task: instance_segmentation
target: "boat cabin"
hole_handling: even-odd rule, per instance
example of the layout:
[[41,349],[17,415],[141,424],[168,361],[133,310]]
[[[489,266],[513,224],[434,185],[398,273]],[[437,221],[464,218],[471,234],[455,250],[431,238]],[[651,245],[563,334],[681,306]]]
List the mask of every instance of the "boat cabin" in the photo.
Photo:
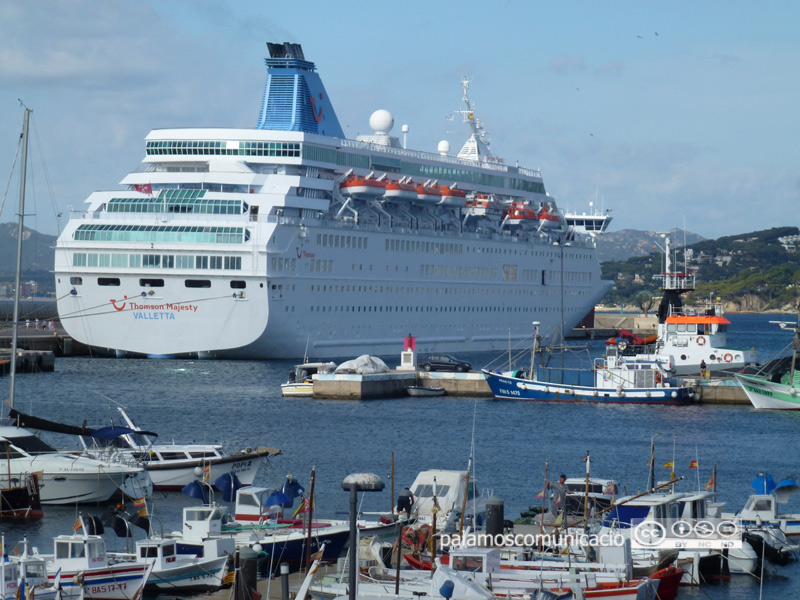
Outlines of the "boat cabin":
[[[619,484],[614,480],[598,478],[589,478],[588,487],[589,511],[598,511],[609,507],[619,488]],[[566,504],[566,511],[570,514],[583,514],[587,492],[586,478],[566,478],[565,485],[567,491]]]
[[[603,524],[608,527],[615,526],[622,528],[628,528],[646,520],[655,521],[663,525],[668,529],[682,516],[681,512],[683,507],[678,501],[686,495],[682,493],[670,493],[666,494],[653,494],[632,500],[617,506],[607,513]],[[626,500],[622,498],[620,502]]]
[[272,519],[276,520],[282,517],[282,508],[280,505],[268,504],[269,497],[274,494],[276,490],[261,487],[247,486],[249,487],[237,489],[234,511],[234,519],[237,521],[263,521],[268,519]]
[[738,516],[744,521],[769,521],[779,518],[775,496],[771,494],[759,494],[750,496],[744,507]]
[[183,521],[182,536],[184,540],[191,540],[199,542],[207,538],[220,535],[222,532],[222,526],[225,509],[219,506],[205,505],[204,506],[186,507],[183,510]]
[[145,539],[136,542],[136,562],[147,564],[154,563],[154,571],[160,571],[175,567],[177,556],[176,541],[164,539]]
[[15,598],[18,590],[18,582],[20,578],[20,564],[13,562],[8,562],[3,564],[2,575],[2,582],[3,598]]
[[57,566],[65,571],[79,571],[108,566],[105,542],[102,537],[93,535],[85,536],[76,536],[63,535],[55,538],[54,543],[54,560]]
[[449,567],[455,571],[486,574],[499,572],[501,568],[501,553],[499,549],[495,548],[462,548],[458,549],[451,549]]

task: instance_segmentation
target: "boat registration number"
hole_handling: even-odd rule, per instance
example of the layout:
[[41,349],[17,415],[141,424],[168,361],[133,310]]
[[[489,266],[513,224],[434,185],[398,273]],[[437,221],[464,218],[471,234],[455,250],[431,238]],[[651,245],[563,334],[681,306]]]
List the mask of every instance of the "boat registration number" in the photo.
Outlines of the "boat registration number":
[[127,589],[127,583],[123,582],[115,583],[99,585],[88,585],[88,595],[95,595],[107,593],[121,590],[123,591]]
[[503,395],[516,396],[520,396],[521,394],[520,390],[515,390],[499,389],[500,394]]
[[250,467],[252,462],[251,460],[247,460],[245,461],[241,461],[233,463],[232,468],[234,471],[238,470],[242,470]]

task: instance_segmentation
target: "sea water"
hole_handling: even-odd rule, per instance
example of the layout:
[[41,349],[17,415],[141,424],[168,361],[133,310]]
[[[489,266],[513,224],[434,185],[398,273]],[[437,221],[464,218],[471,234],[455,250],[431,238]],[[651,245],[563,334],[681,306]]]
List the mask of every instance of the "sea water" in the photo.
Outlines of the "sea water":
[[[340,486],[346,474],[372,471],[387,484],[383,492],[362,494],[363,510],[389,510],[393,504],[390,476],[392,452],[395,465],[395,495],[422,469],[466,469],[474,440],[473,458],[478,487],[503,499],[506,519],[514,519],[531,504],[542,487],[546,460],[551,478],[563,473],[580,478],[585,472],[583,457],[590,452],[593,476],[618,479],[624,491],[632,495],[647,487],[651,440],[656,441],[656,478],[668,480],[670,472],[662,464],[674,460],[676,475],[686,477],[678,491],[694,490],[706,483],[716,464],[718,497],[730,511],[740,510],[751,491],[749,483],[758,472],[769,472],[777,479],[800,473],[800,413],[754,411],[750,406],[634,406],[540,403],[447,397],[404,398],[367,401],[335,401],[281,398],[280,389],[295,361],[228,361],[59,358],[54,373],[18,376],[15,398],[18,410],[73,425],[121,423],[115,405],[122,405],[140,427],[160,433],[159,442],[222,442],[232,451],[257,446],[279,447],[283,453],[267,461],[255,484],[279,488],[290,473],[308,488],[312,467],[316,474],[316,513],[323,518],[347,518],[348,496]],[[44,520],[0,523],[8,549],[25,536],[43,552],[52,552],[52,536],[69,533],[79,511],[104,516],[107,506],[46,507]],[[733,324],[727,338],[731,347],[755,347],[764,363],[790,343],[792,333],[768,322],[789,318],[771,315],[728,315]],[[682,590],[680,598],[758,598],[759,583],[755,577],[740,575],[723,584]],[[156,493],[150,504],[156,532],[181,529],[181,508],[196,502],[178,493]],[[764,598],[787,598],[800,596],[800,567],[795,563],[779,568],[768,566],[764,584]],[[572,346],[585,347],[570,357],[602,355],[605,340],[571,341]],[[497,355],[463,355],[477,369],[499,359]],[[124,550],[126,542],[109,531],[104,535],[110,550]],[[61,447],[77,447],[73,439],[47,434],[45,439]],[[800,497],[791,500],[784,510],[800,513]],[[399,356],[385,358],[391,367],[399,364]],[[698,460],[698,470],[688,469],[691,460]]]

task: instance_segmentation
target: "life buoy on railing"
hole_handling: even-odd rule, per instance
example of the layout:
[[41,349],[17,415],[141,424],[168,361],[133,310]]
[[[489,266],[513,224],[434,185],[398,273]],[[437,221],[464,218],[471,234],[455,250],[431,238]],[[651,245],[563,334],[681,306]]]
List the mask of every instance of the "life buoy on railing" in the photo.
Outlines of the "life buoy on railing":
[[696,339],[697,344],[701,346],[705,344],[706,341],[704,336],[698,336]]
[[655,380],[656,384],[662,384],[664,380],[664,378],[662,374],[661,373],[657,373],[655,376]]
[[731,353],[726,353],[724,356],[724,361],[729,363],[732,361],[733,357]]

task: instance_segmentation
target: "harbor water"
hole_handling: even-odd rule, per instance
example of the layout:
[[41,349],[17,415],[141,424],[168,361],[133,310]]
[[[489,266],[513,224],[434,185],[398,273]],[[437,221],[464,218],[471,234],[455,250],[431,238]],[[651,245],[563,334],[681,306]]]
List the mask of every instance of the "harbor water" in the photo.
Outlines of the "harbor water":
[[[424,469],[466,469],[473,438],[475,473],[479,486],[504,499],[506,519],[514,519],[533,502],[542,485],[546,460],[551,474],[584,475],[583,455],[590,451],[593,475],[615,478],[629,494],[646,489],[651,439],[655,438],[657,477],[668,480],[670,472],[661,465],[674,459],[676,475],[686,477],[682,491],[696,489],[709,480],[713,466],[717,465],[718,498],[731,512],[741,508],[751,491],[749,483],[758,472],[770,472],[776,479],[800,473],[800,413],[758,412],[746,406],[616,406],[538,403],[445,397],[405,398],[355,402],[281,398],[279,384],[285,381],[294,360],[268,362],[83,358],[59,358],[54,373],[18,376],[15,398],[17,410],[72,424],[106,425],[120,420],[115,404],[121,404],[140,427],[161,433],[159,442],[224,442],[231,452],[245,447],[272,446],[284,452],[270,460],[255,483],[278,488],[289,472],[308,488],[311,469],[316,467],[316,512],[322,517],[345,518],[349,497],[340,487],[345,476],[354,472],[373,472],[385,479],[386,491],[363,495],[363,510],[389,510],[392,505],[389,477],[392,451],[395,459],[396,493]],[[103,516],[107,507],[85,505],[78,507],[45,507],[45,518],[38,522],[0,522],[8,549],[25,536],[43,552],[52,552],[52,536],[69,533],[78,511]],[[768,322],[791,317],[768,315],[728,315],[733,324],[727,338],[731,347],[755,347],[764,363],[789,344],[792,334]],[[734,576],[728,583],[681,591],[680,598],[758,598],[759,580],[746,576]],[[182,507],[197,502],[177,493],[156,493],[151,503],[156,530],[180,530]],[[794,563],[782,568],[767,566],[763,598],[800,597],[800,565]],[[110,550],[123,550],[126,542],[109,531],[104,536]],[[586,346],[593,357],[603,353],[603,340],[572,342]],[[465,355],[475,369],[490,363],[497,356]],[[49,434],[45,439],[62,447],[75,447],[75,441]],[[800,498],[795,498],[783,509],[800,514]],[[399,364],[399,355],[385,358],[391,367]],[[698,471],[688,469],[691,460],[699,462]]]

